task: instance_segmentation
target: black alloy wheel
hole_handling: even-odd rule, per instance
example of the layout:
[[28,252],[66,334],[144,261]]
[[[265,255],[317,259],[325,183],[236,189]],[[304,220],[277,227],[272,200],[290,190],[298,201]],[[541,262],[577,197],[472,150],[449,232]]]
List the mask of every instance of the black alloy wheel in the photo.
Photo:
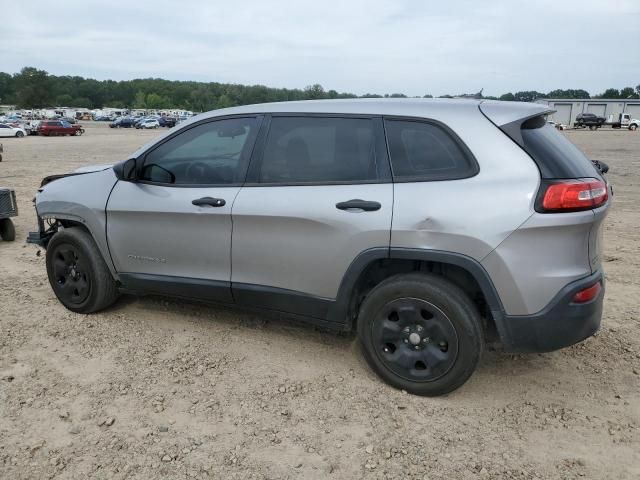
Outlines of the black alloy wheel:
[[392,276],[379,283],[366,296],[359,309],[357,321],[358,336],[362,352],[368,364],[384,381],[395,387],[417,395],[434,396],[449,393],[464,384],[474,371],[480,359],[484,344],[484,331],[478,309],[467,293],[447,279],[431,273],[414,272]]
[[56,246],[55,250],[52,253],[52,262],[54,281],[53,286],[58,297],[70,304],[79,305],[86,301],[91,291],[91,280],[88,271],[88,265],[78,248],[70,244],[65,243]]
[[383,306],[372,323],[372,337],[378,348],[376,352],[386,367],[398,376],[410,381],[432,381],[441,377],[449,371],[457,358],[458,348],[458,339],[454,325],[443,311],[428,301],[416,298],[399,298]]

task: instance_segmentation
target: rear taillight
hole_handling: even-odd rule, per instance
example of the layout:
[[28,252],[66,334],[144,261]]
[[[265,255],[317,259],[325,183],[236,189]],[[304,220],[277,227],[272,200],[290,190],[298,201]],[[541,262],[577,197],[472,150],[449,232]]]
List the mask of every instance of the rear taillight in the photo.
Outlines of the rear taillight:
[[562,212],[584,210],[596,208],[604,204],[608,199],[608,187],[603,181],[594,179],[585,179],[583,180],[564,180],[551,182],[543,185],[538,204],[538,210],[542,212]]
[[576,293],[571,301],[574,303],[584,303],[588,302],[592,300],[598,296],[602,288],[600,282],[597,283]]

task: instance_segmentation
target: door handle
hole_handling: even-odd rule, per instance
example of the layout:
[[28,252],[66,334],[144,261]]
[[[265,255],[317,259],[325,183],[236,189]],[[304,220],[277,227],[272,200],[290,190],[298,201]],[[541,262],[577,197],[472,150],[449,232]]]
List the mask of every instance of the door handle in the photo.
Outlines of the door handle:
[[353,199],[348,201],[337,203],[336,206],[337,209],[344,210],[357,209],[365,211],[376,211],[380,209],[382,205],[378,202],[372,201],[367,201],[359,199]]
[[221,207],[225,205],[226,203],[224,199],[208,197],[204,197],[202,198],[196,199],[192,201],[192,204],[198,206],[202,206]]

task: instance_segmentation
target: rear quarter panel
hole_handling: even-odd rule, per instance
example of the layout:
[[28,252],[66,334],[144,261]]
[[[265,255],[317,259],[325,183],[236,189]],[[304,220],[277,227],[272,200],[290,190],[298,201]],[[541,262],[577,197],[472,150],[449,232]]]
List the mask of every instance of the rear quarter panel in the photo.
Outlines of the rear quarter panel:
[[474,115],[460,115],[442,116],[437,119],[450,127],[470,149],[479,164],[479,173],[473,177],[460,180],[402,183],[394,183],[394,205],[391,246],[399,247],[442,250],[466,255],[480,261],[494,249],[533,213],[533,201],[540,182],[538,170],[531,158],[490,122],[478,109]]
[[524,224],[482,261],[484,267],[493,279],[507,315],[532,315],[543,309],[564,286],[573,281],[590,275],[592,271],[589,259],[590,234],[594,226],[594,212],[590,210],[581,212],[546,214],[535,213]]

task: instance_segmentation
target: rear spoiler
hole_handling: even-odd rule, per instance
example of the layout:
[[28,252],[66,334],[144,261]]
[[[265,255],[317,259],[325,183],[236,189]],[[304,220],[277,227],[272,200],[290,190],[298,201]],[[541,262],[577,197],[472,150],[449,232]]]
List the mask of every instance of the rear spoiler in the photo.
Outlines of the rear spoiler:
[[479,104],[479,108],[482,114],[515,142],[522,147],[523,141],[521,134],[521,127],[523,123],[534,118],[550,114],[556,111],[546,105],[537,103],[511,102],[489,101],[484,101]]

